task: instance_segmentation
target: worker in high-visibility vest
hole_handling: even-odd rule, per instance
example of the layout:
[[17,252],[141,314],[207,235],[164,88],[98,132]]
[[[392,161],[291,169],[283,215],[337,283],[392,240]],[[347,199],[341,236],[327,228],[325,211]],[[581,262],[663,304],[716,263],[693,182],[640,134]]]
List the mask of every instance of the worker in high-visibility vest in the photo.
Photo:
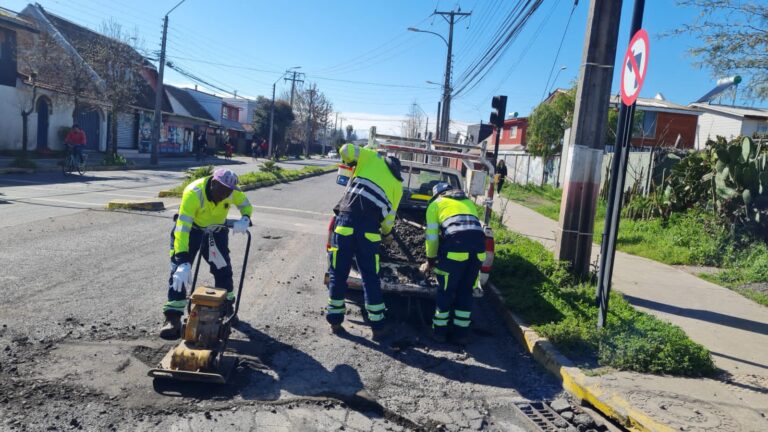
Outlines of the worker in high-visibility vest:
[[436,341],[443,342],[447,340],[452,316],[451,336],[453,341],[462,345],[468,343],[473,299],[472,294],[474,285],[477,283],[481,266],[485,258],[485,235],[474,203],[462,190],[454,190],[449,183],[439,183],[433,187],[433,196],[428,206],[426,216],[426,250],[427,262],[420,267],[422,273],[434,272],[438,282],[436,297],[436,308],[433,320],[433,336]]
[[211,233],[212,242],[204,242],[204,228],[214,225],[221,225],[225,223],[230,208],[237,207],[242,218],[235,222],[232,228],[235,234],[247,232],[253,208],[246,196],[237,186],[238,178],[231,170],[221,168],[214,171],[213,175],[193,181],[184,190],[179,211],[170,238],[171,271],[168,286],[168,298],[163,307],[165,322],[159,335],[165,339],[177,339],[180,335],[182,317],[187,305],[186,288],[191,285],[191,265],[198,251],[209,264],[211,273],[214,277],[216,288],[227,289],[227,298],[230,308],[235,299],[233,288],[233,274],[229,255],[228,240],[228,230],[224,229]]
[[374,340],[386,336],[385,308],[379,277],[379,248],[382,241],[389,242],[402,195],[402,182],[399,159],[392,157],[386,157],[373,150],[346,143],[340,150],[340,156],[344,164],[355,167],[343,197],[334,210],[336,214],[329,250],[329,298],[326,318],[335,334],[343,332],[342,323],[346,312],[345,299],[347,280],[354,258],[362,277],[367,317],[372,329]]

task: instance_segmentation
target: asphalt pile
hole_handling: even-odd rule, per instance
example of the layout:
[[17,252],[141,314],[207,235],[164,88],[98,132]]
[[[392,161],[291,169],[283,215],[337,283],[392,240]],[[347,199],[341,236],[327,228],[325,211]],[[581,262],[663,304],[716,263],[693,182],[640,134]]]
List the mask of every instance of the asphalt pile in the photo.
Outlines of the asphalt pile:
[[414,225],[408,221],[398,218],[393,229],[393,234],[394,240],[391,244],[382,246],[381,257],[381,262],[398,262],[414,264],[420,264],[426,261],[425,240],[425,233],[424,229]]

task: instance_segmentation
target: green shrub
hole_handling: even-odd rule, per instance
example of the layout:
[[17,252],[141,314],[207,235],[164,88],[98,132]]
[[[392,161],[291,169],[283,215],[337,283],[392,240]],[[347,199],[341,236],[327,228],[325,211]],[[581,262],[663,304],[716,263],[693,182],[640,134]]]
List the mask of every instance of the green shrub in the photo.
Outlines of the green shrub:
[[189,169],[185,171],[185,180],[187,184],[188,184],[197,179],[212,175],[214,170],[214,165],[208,165],[206,166]]
[[122,155],[118,153],[108,153],[104,158],[101,165],[110,166],[128,166],[128,160]]
[[270,173],[275,173],[279,172],[283,170],[283,168],[281,167],[274,161],[269,160],[262,163],[260,170],[261,172]]
[[707,349],[690,340],[680,328],[634,309],[620,294],[612,293],[610,310],[606,327],[600,330],[596,328],[597,312],[594,286],[579,281],[567,271],[565,265],[555,260],[549,251],[540,244],[495,225],[497,245],[492,280],[501,291],[509,308],[520,315],[565,354],[578,362],[640,372],[689,376],[706,376],[715,373],[715,366]]

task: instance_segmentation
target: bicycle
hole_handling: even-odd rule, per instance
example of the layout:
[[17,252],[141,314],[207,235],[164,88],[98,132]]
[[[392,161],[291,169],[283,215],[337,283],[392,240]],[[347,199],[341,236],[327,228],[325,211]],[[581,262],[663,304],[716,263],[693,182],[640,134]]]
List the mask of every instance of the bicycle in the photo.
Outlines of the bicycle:
[[82,160],[78,161],[74,151],[68,146],[67,156],[62,162],[63,175],[67,175],[76,171],[81,176],[85,174],[86,170],[88,154],[81,151]]

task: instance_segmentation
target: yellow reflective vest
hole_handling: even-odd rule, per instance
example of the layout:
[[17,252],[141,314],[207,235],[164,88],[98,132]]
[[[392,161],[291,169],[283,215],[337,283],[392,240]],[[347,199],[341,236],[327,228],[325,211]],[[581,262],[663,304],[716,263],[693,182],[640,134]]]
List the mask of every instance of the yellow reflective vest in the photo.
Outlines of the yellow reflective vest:
[[478,217],[476,206],[473,201],[468,198],[461,191],[454,191],[438,197],[431,201],[427,209],[426,216],[426,254],[427,258],[436,258],[438,253],[439,244],[440,230],[443,229],[445,233],[458,232],[469,230],[482,230]]
[[378,208],[381,213],[381,234],[386,235],[390,233],[394,225],[396,213],[403,195],[402,182],[395,177],[390,170],[383,156],[375,151],[352,144],[346,144],[340,148],[340,155],[343,162],[348,164],[356,162],[354,173],[341,204],[341,209],[344,210],[344,206],[357,199],[366,199]]
[[209,199],[206,193],[206,188],[211,179],[211,175],[194,181],[187,186],[184,191],[174,231],[174,249],[171,254],[176,254],[189,251],[189,234],[193,226],[205,228],[210,225],[223,224],[226,220],[229,211],[232,206],[237,207],[241,215],[251,217],[252,207],[244,192],[237,190],[233,190],[229,197],[215,204]]

